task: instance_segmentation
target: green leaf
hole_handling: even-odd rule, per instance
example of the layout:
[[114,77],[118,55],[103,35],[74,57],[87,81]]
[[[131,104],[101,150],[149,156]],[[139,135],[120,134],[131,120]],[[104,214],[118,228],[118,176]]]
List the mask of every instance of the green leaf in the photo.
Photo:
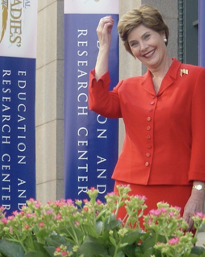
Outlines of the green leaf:
[[105,229],[108,230],[113,230],[113,229],[118,227],[121,223],[121,221],[119,220],[111,220],[110,222],[106,223],[105,224]]
[[90,236],[97,237],[98,235],[96,231],[96,228],[95,228],[91,226],[86,224],[87,225],[83,225],[83,227],[87,234],[88,233]]
[[108,249],[108,252],[109,256],[114,256],[115,251],[115,247],[112,245],[110,245]]
[[35,248],[34,244],[34,240],[35,240],[33,236],[32,235],[30,236],[25,237],[24,241],[22,238],[22,241],[25,247],[25,249],[33,251],[34,250],[38,250],[36,249]]
[[84,257],[98,256],[102,255],[103,256],[107,256],[108,254],[107,250],[102,245],[90,240],[89,241],[85,241],[80,247],[79,252],[79,254],[84,254]]
[[56,249],[56,247],[52,246],[44,246],[44,248],[49,255],[51,257],[55,256],[54,255],[54,253]]
[[6,256],[9,257],[23,257],[24,255],[24,251],[22,247],[19,243],[9,241],[9,240],[2,239],[1,241],[0,239],[0,252]]
[[100,235],[102,233],[103,227],[103,222],[102,221],[98,221],[97,223],[96,221],[96,231],[97,235]]
[[[46,241],[49,246],[53,246],[55,249],[59,246],[61,245],[65,245],[69,251],[71,251],[73,246],[68,240],[65,239],[67,238],[57,235],[53,236],[52,236],[48,238],[46,238]],[[47,250],[45,247],[44,248]]]
[[[124,247],[123,251],[127,257],[135,257],[136,255],[134,254],[138,251],[134,251],[136,250],[136,246],[133,244],[134,245],[129,245],[125,247]],[[140,249],[139,252],[141,252]]]
[[191,257],[195,257],[200,256],[201,257],[205,257],[205,256],[204,252],[203,254],[195,254],[191,253],[185,256]]
[[203,248],[204,247],[194,246],[191,251],[192,255],[193,254],[199,255],[205,252],[205,249]]
[[50,245],[56,247],[60,246],[60,245],[65,243],[68,242],[65,238],[64,236],[54,235],[52,236],[51,236],[45,239],[45,240],[49,246]]
[[34,243],[35,251],[37,251],[44,252],[45,250],[44,249],[44,245],[36,241],[32,242]]
[[45,230],[41,230],[37,227],[39,226],[35,226],[34,228],[34,232],[36,236],[36,238],[37,238],[39,242],[44,243],[45,242],[45,238],[49,235],[49,232]]
[[143,253],[143,257],[150,257],[153,253],[154,255],[154,248],[152,247],[148,249]]
[[142,242],[141,247],[143,252],[144,252],[148,249],[154,246],[155,244],[155,235],[153,236],[148,237],[145,241]]
[[112,237],[110,235],[110,239],[109,237],[111,244],[112,242],[112,246],[113,244],[116,248],[116,240]]
[[28,252],[23,256],[26,257],[50,257],[50,255],[46,252],[34,251],[30,251]]
[[130,245],[136,242],[139,242],[141,238],[142,233],[143,234],[140,230],[135,230],[137,231],[130,232],[124,235],[123,240],[122,238],[122,243],[128,243]]
[[[69,241],[75,242],[75,238],[78,238],[78,242],[80,245],[83,241],[84,234],[79,228],[75,227],[72,228],[72,230],[70,226],[68,227],[64,228],[66,229],[61,229],[58,234],[63,234],[67,236],[72,240]],[[68,232],[68,230],[71,234],[71,237],[70,234]]]
[[117,253],[116,257],[125,257],[125,254],[121,251]]

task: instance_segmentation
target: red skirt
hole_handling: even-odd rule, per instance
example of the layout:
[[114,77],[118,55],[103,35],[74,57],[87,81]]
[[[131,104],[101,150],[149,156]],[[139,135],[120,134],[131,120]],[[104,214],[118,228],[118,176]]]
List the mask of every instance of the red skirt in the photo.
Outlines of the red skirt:
[[[128,194],[133,195],[139,195],[144,196],[148,199],[144,202],[147,206],[147,207],[144,211],[144,215],[148,214],[148,212],[152,209],[157,209],[157,203],[160,202],[165,202],[174,207],[180,207],[181,209],[181,216],[183,215],[184,209],[185,206],[191,194],[192,186],[193,185],[176,185],[178,186],[172,185],[148,185],[144,186],[144,185],[129,184],[131,189],[130,193]],[[119,211],[119,218],[123,219],[125,216],[126,212],[125,208],[121,208]],[[117,192],[117,190],[116,186],[119,185],[126,185],[127,183],[119,181],[115,182],[114,192],[118,193]]]

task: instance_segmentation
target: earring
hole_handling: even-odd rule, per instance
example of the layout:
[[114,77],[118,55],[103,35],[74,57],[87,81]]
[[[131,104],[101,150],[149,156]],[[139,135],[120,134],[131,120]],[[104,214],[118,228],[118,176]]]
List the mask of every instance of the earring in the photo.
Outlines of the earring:
[[167,39],[165,37],[164,40],[165,44],[167,41]]

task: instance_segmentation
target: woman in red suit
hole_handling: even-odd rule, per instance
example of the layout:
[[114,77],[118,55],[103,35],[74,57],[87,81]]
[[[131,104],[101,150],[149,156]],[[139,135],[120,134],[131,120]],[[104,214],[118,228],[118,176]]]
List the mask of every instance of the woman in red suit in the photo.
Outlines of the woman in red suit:
[[169,31],[157,9],[147,5],[143,5],[138,9],[131,10],[120,19],[118,26],[119,34],[127,51],[147,67],[147,71],[144,75],[130,78],[120,81],[113,90],[109,91],[110,78],[108,68],[108,60],[113,22],[112,17],[106,16],[100,20],[97,30],[100,46],[95,69],[90,72],[89,99],[89,108],[105,117],[112,118],[123,118],[126,133],[123,147],[112,177],[115,181],[115,191],[118,184],[129,184],[132,190],[131,194],[145,195],[147,199],[146,203],[149,209],[155,209],[157,202],[164,201],[174,206],[181,207],[181,213],[191,229],[193,225],[192,216],[198,212],[203,212],[203,208],[205,196],[205,107],[205,68],[180,63],[177,59],[170,57],[167,50]]

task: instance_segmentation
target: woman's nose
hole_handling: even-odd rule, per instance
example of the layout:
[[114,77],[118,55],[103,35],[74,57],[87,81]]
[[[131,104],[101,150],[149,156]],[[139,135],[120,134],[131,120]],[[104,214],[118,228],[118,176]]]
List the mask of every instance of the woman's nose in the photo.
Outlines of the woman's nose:
[[142,41],[140,43],[140,51],[145,51],[147,49],[147,45],[146,42]]

